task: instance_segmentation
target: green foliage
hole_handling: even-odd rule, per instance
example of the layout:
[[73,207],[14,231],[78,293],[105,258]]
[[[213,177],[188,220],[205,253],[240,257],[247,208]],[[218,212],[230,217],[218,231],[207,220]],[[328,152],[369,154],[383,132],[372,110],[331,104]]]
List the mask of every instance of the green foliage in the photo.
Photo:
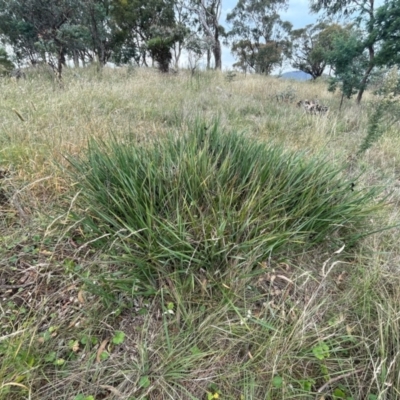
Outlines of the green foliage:
[[375,23],[374,25],[376,37],[379,39],[381,44],[376,57],[378,65],[382,65],[391,66],[395,64],[400,65],[400,0],[392,0],[385,2],[385,4],[377,9]]
[[167,37],[158,36],[149,40],[147,43],[147,47],[150,53],[159,66],[159,70],[162,72],[168,72],[170,63],[172,58],[171,49],[175,42],[175,38],[173,36]]
[[29,390],[26,384],[29,380],[34,369],[38,366],[40,359],[39,355],[32,349],[31,337],[23,333],[13,337],[0,336],[0,374],[1,378],[0,385],[0,399],[6,399],[11,398],[12,385],[18,386],[18,390],[24,392]]
[[125,339],[125,333],[121,331],[116,331],[112,339],[112,343],[118,345],[123,343]]
[[284,53],[288,54],[289,46],[288,48],[288,43],[280,43],[276,41],[270,41],[266,44],[262,43],[253,43],[248,40],[237,40],[232,45],[231,50],[238,60],[233,66],[239,68],[245,72],[249,70],[262,74],[269,75],[276,66],[281,66],[283,59]]
[[14,64],[10,61],[7,53],[5,49],[0,47],[0,75],[4,75],[8,73],[14,68]]
[[292,65],[293,67],[311,75],[315,79],[322,75],[327,64],[327,52],[332,49],[332,39],[344,29],[338,24],[327,25],[329,24],[323,22],[314,25],[312,24],[308,25],[304,28],[292,31],[291,36],[293,44],[293,52]]
[[139,382],[139,386],[143,388],[147,388],[149,387],[151,383],[149,378],[148,376],[144,376],[140,378]]
[[364,92],[369,82],[372,73],[377,64],[375,54],[380,40],[375,28],[375,1],[363,1],[359,2],[350,0],[311,0],[311,10],[315,12],[323,11],[326,16],[354,16],[353,22],[360,28],[358,32],[346,38],[342,37],[341,43],[336,43],[337,50],[333,50],[333,58],[342,65],[344,63],[338,59],[347,59],[348,67],[340,70],[341,78],[338,79],[343,83],[343,96],[351,96],[353,90],[358,89],[357,99],[357,103],[360,103]]
[[331,65],[335,72],[335,76],[330,78],[329,85],[329,91],[335,91],[339,84],[343,96],[350,99],[361,87],[361,82],[364,70],[366,69],[368,62],[364,54],[364,45],[360,39],[360,35],[355,31],[344,31],[333,38],[332,49],[326,54],[327,62]]
[[26,57],[32,61],[32,57],[28,57],[30,52],[35,52],[35,43],[38,39],[36,30],[29,18],[23,18],[22,15],[24,7],[27,8],[27,4],[23,4],[19,2],[12,2],[8,0],[0,0],[0,8],[2,11],[0,14],[0,33],[4,42],[8,43],[12,46],[17,59],[22,59]]
[[290,51],[290,45],[288,41],[279,41],[273,40],[263,44],[258,44],[255,48],[257,49],[256,54],[254,68],[255,72],[267,75],[271,74],[274,68],[282,65],[283,60],[285,55],[287,56]]
[[45,53],[49,52],[57,57],[59,73],[61,73],[61,65],[65,63],[65,56],[70,43],[63,40],[65,36],[70,39],[72,37],[76,38],[78,27],[74,25],[76,22],[74,18],[79,8],[79,3],[75,0],[63,0],[48,2],[43,2],[39,0],[33,0],[22,2],[24,3],[6,0],[0,0],[0,8],[2,11],[0,14],[0,31],[5,37],[9,44],[13,46],[14,52],[19,60],[28,59],[33,62],[46,59]]
[[360,3],[349,0],[311,0],[310,5],[311,11],[316,13],[321,11],[325,12],[327,16],[342,15],[346,16],[350,16],[359,11],[363,12],[366,9],[363,7],[364,3]]
[[282,388],[283,384],[283,381],[282,377],[278,376],[275,376],[272,381],[272,386],[275,388]]
[[160,0],[154,0],[145,2],[133,1],[93,0],[59,0],[48,3],[40,0],[30,0],[24,3],[7,0],[0,0],[0,9],[4,10],[0,15],[0,33],[4,35],[4,40],[12,46],[19,60],[29,60],[33,63],[51,61],[52,57],[57,58],[57,67],[60,75],[62,67],[66,62],[66,56],[93,58],[93,51],[100,65],[104,65],[108,60],[112,59],[118,63],[128,63],[133,57],[137,62],[139,57],[137,43],[142,43],[144,52],[147,40],[156,36],[152,30],[167,26],[171,28],[174,24],[174,15],[172,1],[164,2]]
[[[100,64],[103,65],[109,60],[113,60],[116,64],[127,63],[136,56],[136,51],[137,47],[125,30],[121,29],[117,24],[113,14],[114,10],[113,0],[90,0],[81,3],[81,12],[77,19],[81,33],[80,41],[76,43],[74,49],[78,49],[83,55],[89,49],[94,51]],[[82,34],[85,30],[87,31],[84,36]]]
[[[123,231],[114,236],[110,229],[101,240],[108,247],[96,246],[101,234],[69,220],[69,210],[79,211],[83,217],[93,215],[90,210],[81,209],[80,194],[70,203],[61,193],[79,192],[66,174],[70,166],[60,160],[65,169],[54,171],[51,159],[69,151],[86,158],[87,137],[96,136],[108,140],[110,131],[116,131],[117,140],[131,151],[134,146],[152,147],[164,142],[168,120],[176,136],[189,125],[194,113],[220,113],[227,130],[245,128],[250,139],[270,144],[279,142],[293,149],[307,149],[295,169],[311,161],[306,158],[324,148],[325,161],[340,164],[348,150],[361,142],[370,111],[359,113],[354,104],[333,124],[312,118],[304,118],[277,104],[273,96],[288,87],[276,79],[238,74],[230,88],[231,97],[223,97],[212,88],[228,86],[223,75],[201,71],[201,85],[197,93],[190,89],[186,73],[168,80],[154,72],[138,69],[133,76],[127,76],[125,69],[105,70],[101,79],[93,79],[92,71],[79,70],[79,83],[72,70],[65,75],[65,91],[54,91],[41,76],[16,85],[7,78],[1,82],[4,106],[1,110],[3,119],[1,167],[11,169],[1,183],[8,194],[18,193],[14,203],[2,204],[1,267],[1,287],[27,282],[27,287],[2,290],[0,347],[4,344],[0,358],[0,399],[5,400],[28,398],[52,399],[56,395],[73,400],[75,396],[138,399],[161,397],[176,399],[206,399],[212,381],[221,392],[220,399],[315,399],[319,388],[327,388],[318,397],[348,396],[358,399],[396,398],[399,385],[399,360],[389,356],[400,347],[399,280],[394,260],[399,254],[398,229],[376,234],[355,248],[348,246],[338,255],[335,234],[327,238],[335,248],[328,249],[325,243],[294,254],[291,242],[273,254],[254,271],[244,270],[247,253],[243,250],[237,263],[228,263],[229,273],[222,277],[208,263],[196,277],[191,272],[164,276],[171,266],[159,267],[152,286],[158,293],[150,299],[136,294],[140,283],[132,279],[141,268],[130,262],[117,263],[109,254],[120,257],[127,253],[120,242],[130,233]],[[397,194],[389,187],[399,149],[394,125],[390,141],[385,141],[377,152],[369,152],[368,163],[352,164],[352,176],[362,168],[367,171],[354,190],[380,182],[392,193],[386,209],[368,219],[375,228],[379,220],[395,225]],[[109,285],[119,303],[110,308],[102,307],[99,297],[88,294],[81,278],[101,286],[105,279],[114,279]],[[325,102],[323,84],[296,84],[298,98],[316,96]],[[311,350],[322,341],[329,345],[331,357],[319,361]],[[282,202],[281,192],[290,194],[290,186],[280,186],[280,174],[274,177],[280,190],[270,187],[271,196]],[[22,124],[9,113],[16,106],[30,123]],[[124,344],[118,346],[111,341],[118,329],[126,333]],[[146,388],[139,386],[139,380],[147,375],[150,385]],[[29,350],[34,360],[33,367],[21,352]],[[16,206],[29,213],[27,221],[19,215]],[[99,345],[110,339],[100,360]],[[124,284],[128,292],[114,290],[117,284]],[[305,180],[303,193],[309,190],[309,180]],[[128,354],[121,350],[126,347],[135,348]],[[186,160],[193,154],[183,149]],[[54,365],[55,360],[64,360],[64,365]],[[365,233],[365,225],[360,225],[360,234]],[[261,224],[267,214],[260,212]],[[286,286],[280,276],[290,279]],[[151,141],[154,136],[162,137],[155,143]],[[5,212],[13,215],[5,222]],[[127,244],[135,250],[135,240]],[[15,382],[25,387],[6,385]],[[266,84],[271,96],[265,93]]]
[[338,399],[346,399],[346,395],[344,391],[342,389],[338,388],[336,388],[333,392],[333,397],[335,400]]
[[[118,28],[119,41],[122,53],[118,60],[126,58],[127,53],[129,49],[138,49],[135,52],[135,60],[138,62],[142,61],[146,66],[146,57],[149,51],[154,59],[159,63],[160,70],[164,72],[168,71],[168,66],[172,56],[170,50],[174,43],[184,35],[184,31],[181,26],[175,23],[173,0],[151,0],[144,2],[140,0],[112,0],[112,19]],[[136,43],[140,43],[139,47]]]
[[[139,146],[134,143],[122,143],[114,139],[109,143],[91,141],[86,157],[71,160],[74,177],[81,191],[81,205],[85,210],[82,224],[94,234],[105,236],[112,245],[115,259],[135,266],[119,270],[114,282],[127,282],[127,290],[134,292],[137,284],[154,276],[155,272],[166,273],[173,271],[194,271],[204,268],[226,271],[230,265],[256,265],[271,254],[291,247],[305,249],[328,238],[348,242],[355,240],[354,231],[365,226],[365,219],[374,207],[369,204],[375,191],[352,191],[340,171],[318,158],[307,161],[304,154],[289,153],[280,148],[258,143],[236,133],[224,134],[216,124],[208,127],[198,123],[193,130],[183,137],[168,136],[147,146]],[[113,279],[109,276],[96,276],[96,281],[112,287]]]
[[291,45],[288,34],[293,26],[288,22],[281,20],[278,11],[286,6],[286,0],[280,0],[269,1],[261,0],[243,0],[238,2],[234,9],[227,16],[227,21],[231,24],[231,28],[228,34],[232,45],[231,50],[238,60],[234,66],[241,68],[243,71],[252,70],[258,73],[265,74],[270,74],[274,68],[281,65],[284,58],[289,56],[291,51]]
[[315,385],[315,381],[316,380],[308,378],[310,379],[304,379],[299,381],[302,390],[303,390],[306,392],[311,392],[312,390],[313,385]]
[[330,355],[330,351],[329,346],[324,342],[322,342],[312,348],[312,351],[314,355],[317,359],[321,361],[329,357]]
[[76,396],[75,395],[74,400],[95,400],[94,396],[89,395],[87,396],[83,394],[80,394]]
[[358,151],[358,155],[362,154],[372,146],[382,135],[388,128],[400,120],[400,99],[398,93],[398,89],[400,82],[398,71],[396,67],[395,67],[390,70],[385,79],[382,87],[379,91],[381,97],[375,102],[373,102],[373,108],[368,121],[367,134],[360,146]]
[[218,388],[218,386],[214,383],[212,383],[209,387],[207,392],[207,400],[220,399],[220,396],[221,392]]

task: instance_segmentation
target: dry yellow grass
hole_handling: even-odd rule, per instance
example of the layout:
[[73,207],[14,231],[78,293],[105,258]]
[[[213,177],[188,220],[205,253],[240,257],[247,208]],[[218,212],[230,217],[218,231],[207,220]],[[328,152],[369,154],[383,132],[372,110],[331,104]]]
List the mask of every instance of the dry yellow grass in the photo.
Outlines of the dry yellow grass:
[[[344,165],[353,177],[363,172],[362,185],[383,185],[388,196],[386,211],[374,217],[371,226],[399,225],[400,137],[395,126],[358,160],[355,155],[366,132],[372,94],[367,92],[361,108],[348,100],[339,112],[340,95],[327,92],[325,82],[300,83],[253,75],[238,75],[229,83],[222,73],[203,72],[193,77],[184,71],[175,76],[164,76],[153,70],[104,69],[101,74],[88,70],[66,71],[63,88],[45,77],[32,76],[20,81],[0,80],[0,168],[10,171],[0,182],[0,189],[9,201],[0,203],[0,354],[0,399],[75,399],[80,393],[98,399],[203,399],[218,393],[225,399],[289,399],[334,393],[356,399],[400,399],[400,273],[399,229],[395,228],[366,237],[356,250],[348,249],[339,254],[328,254],[321,249],[265,264],[267,276],[251,283],[270,290],[272,274],[291,285],[286,298],[280,294],[256,300],[240,282],[225,281],[222,297],[210,296],[215,288],[209,289],[204,280],[194,283],[200,289],[191,295],[167,281],[163,290],[153,299],[139,298],[132,304],[125,299],[111,310],[105,309],[96,296],[88,294],[82,302],[80,273],[94,267],[107,265],[101,254],[83,243],[76,243],[70,233],[80,230],[68,220],[66,211],[74,205],[66,202],[63,193],[74,193],[73,183],[62,168],[69,168],[64,155],[82,153],[91,137],[106,139],[112,134],[121,140],[131,136],[142,142],[169,132],[182,133],[199,117],[209,121],[217,117],[223,129],[240,131],[259,140],[314,154],[323,154],[333,164]],[[276,95],[292,90],[297,99],[317,99],[331,109],[327,116],[307,115],[293,103],[278,102]],[[123,331],[127,337],[119,353],[117,345],[105,347],[110,357],[96,364],[98,346],[104,340],[113,338],[116,331]],[[330,354],[316,358],[321,343],[328,346]],[[175,307],[173,317],[162,314],[169,302]],[[23,330],[9,340],[6,336]],[[248,309],[257,317],[249,318]],[[124,301],[132,308],[124,308]],[[5,342],[10,351],[1,346]]]

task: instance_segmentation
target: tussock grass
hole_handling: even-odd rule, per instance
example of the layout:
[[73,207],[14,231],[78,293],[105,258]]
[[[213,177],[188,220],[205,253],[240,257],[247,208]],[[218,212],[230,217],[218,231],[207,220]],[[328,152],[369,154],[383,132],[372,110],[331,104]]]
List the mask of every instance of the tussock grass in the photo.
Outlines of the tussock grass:
[[[293,83],[270,77],[236,75],[231,83],[221,73],[203,72],[193,76],[182,71],[176,76],[162,76],[153,70],[102,69],[67,70],[62,87],[44,72],[16,82],[0,78],[0,168],[9,172],[0,178],[0,361],[0,399],[136,399],[284,399],[315,398],[394,399],[399,397],[399,229],[379,230],[399,223],[398,136],[393,125],[362,156],[354,157],[367,133],[370,92],[361,108],[348,101],[339,113],[340,95],[327,92],[323,83]],[[149,192],[163,194],[145,205],[153,207],[153,235],[132,237],[119,229],[131,229],[141,215],[143,227],[149,227],[145,211],[132,215],[133,187],[126,207],[108,206],[109,192],[95,190],[87,200],[88,213],[82,213],[84,189],[104,184],[104,172],[109,170],[113,151],[139,160],[153,179],[146,186]],[[328,117],[306,115],[292,103],[277,103],[275,95],[293,89],[296,99],[316,99],[331,107]],[[217,141],[231,152],[217,151],[209,157],[209,149],[198,144],[203,131],[190,135],[199,117],[208,124],[218,119]],[[274,181],[253,179],[257,154],[265,154],[284,171]],[[272,192],[282,207],[274,209],[275,220],[262,219],[263,227],[249,224],[241,230],[247,216],[265,212],[257,203],[262,198],[270,208],[266,194]],[[72,168],[65,156],[87,162],[86,154],[99,154],[97,176],[82,163],[82,193],[71,175]],[[374,205],[386,196],[385,207],[364,217],[361,198],[377,186],[383,192],[369,204]],[[300,175],[308,176],[309,190],[288,192],[279,177],[295,180]],[[138,261],[149,266],[154,285],[141,286],[143,277],[132,275]],[[110,170],[120,193],[126,193],[128,168]],[[311,205],[323,203],[337,200],[335,216],[308,210]],[[354,229],[330,231],[332,221],[350,221],[353,214]],[[260,232],[264,227],[274,231],[283,246],[273,246]],[[362,235],[371,230],[378,231],[350,247],[353,233]],[[187,274],[187,255],[197,255],[196,269]],[[85,226],[70,217],[74,214],[92,218],[92,225]],[[153,245],[153,257],[144,258],[145,238]],[[179,197],[174,178],[193,199]],[[302,206],[289,205],[295,193],[301,193]],[[146,154],[158,159],[161,169],[146,161]],[[162,244],[169,247],[158,260],[154,256]],[[306,210],[315,222],[304,228]],[[356,181],[355,192],[348,191],[346,182]],[[223,224],[224,220],[237,230],[235,236]],[[239,189],[247,189],[247,200],[240,199]],[[238,163],[247,150],[249,162]],[[335,180],[340,178],[344,185],[337,189]],[[308,235],[320,232],[322,241]],[[289,173],[283,160],[294,166]],[[284,228],[291,231],[288,238],[282,234]],[[289,194],[279,198],[279,188]],[[110,219],[106,224],[100,221],[101,215]],[[166,214],[175,223],[167,225]],[[296,210],[297,219],[288,218]]]
[[[178,271],[182,273],[210,269],[225,274],[227,269],[234,267],[240,275],[242,269],[253,269],[262,261],[281,253],[283,248],[306,250],[327,239],[338,246],[344,243],[354,244],[356,238],[367,234],[366,218],[379,210],[379,205],[372,203],[379,193],[375,190],[354,190],[355,182],[349,182],[339,169],[333,168],[321,158],[306,159],[306,154],[289,153],[280,147],[260,144],[244,135],[221,132],[217,123],[207,126],[199,122],[182,137],[169,136],[145,146],[120,141],[114,138],[107,142],[90,142],[87,156],[70,160],[74,168],[73,177],[77,183],[84,210],[82,225],[111,244],[124,263],[131,262],[134,266],[121,269],[126,277],[131,269],[132,287],[145,276]],[[76,219],[82,220],[79,211]]]

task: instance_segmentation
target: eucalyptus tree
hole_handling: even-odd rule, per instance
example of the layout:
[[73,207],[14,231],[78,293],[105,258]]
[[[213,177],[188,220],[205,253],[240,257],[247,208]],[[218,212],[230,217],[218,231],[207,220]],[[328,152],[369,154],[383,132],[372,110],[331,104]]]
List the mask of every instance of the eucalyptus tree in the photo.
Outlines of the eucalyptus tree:
[[227,21],[231,27],[228,33],[228,37],[231,44],[231,49],[238,59],[236,65],[245,70],[249,69],[261,73],[268,74],[272,72],[273,68],[282,64],[284,57],[289,57],[291,53],[291,43],[289,35],[293,26],[288,22],[282,21],[278,12],[287,6],[286,0],[239,0],[232,12],[228,14]]
[[77,0],[27,0],[23,2],[15,0],[0,0],[0,30],[5,42],[11,45],[19,61],[28,59],[34,64],[40,61],[47,62],[53,66],[61,79],[63,65],[65,65],[68,52],[72,47],[81,41],[84,30],[79,21],[79,11],[81,2]]
[[329,24],[325,22],[320,22],[320,23],[308,25],[301,29],[294,30],[291,32],[291,36],[293,48],[292,57],[292,66],[297,69],[309,74],[315,79],[322,76],[327,66],[327,53],[331,50],[333,50],[333,41],[335,37],[341,33],[344,28],[338,24]]
[[135,49],[136,57],[136,61],[141,63],[147,66],[147,57],[150,55],[158,64],[161,71],[166,72],[172,59],[172,50],[176,42],[181,39],[184,32],[176,23],[175,19],[174,0],[148,0],[144,2],[141,0],[112,0],[113,7],[112,16],[117,29],[123,42],[127,48]]
[[27,59],[33,63],[37,62],[39,57],[38,50],[35,45],[38,40],[38,33],[32,18],[28,18],[26,14],[28,10],[28,3],[26,6],[21,2],[13,0],[0,0],[0,36],[3,43],[11,46],[18,62],[24,59]]
[[342,94],[340,106],[341,109],[344,97],[349,99],[360,90],[363,83],[360,77],[368,67],[369,63],[368,57],[364,50],[364,45],[360,38],[361,32],[353,27],[348,26],[334,36],[331,45],[331,49],[326,52],[326,60],[330,65],[334,71],[334,75],[330,77],[328,90],[335,91],[339,86]]
[[364,92],[366,88],[372,72],[376,65],[376,48],[379,38],[377,37],[375,28],[376,8],[375,0],[310,0],[310,4],[312,12],[318,12],[322,11],[328,17],[334,16],[352,18],[362,29],[361,36],[358,38],[362,48],[367,53],[368,61],[364,71],[360,74],[359,81],[357,99],[357,103],[360,103]]
[[203,59],[204,55],[209,54],[212,47],[212,43],[204,36],[202,37],[198,35],[194,34],[190,34],[185,41],[185,47],[187,54],[187,58],[188,66],[193,76],[198,67],[201,59]]
[[187,0],[188,8],[194,15],[194,21],[198,28],[198,33],[204,36],[202,43],[209,43],[209,47],[207,50],[207,68],[211,68],[211,53],[213,54],[214,62],[214,68],[220,70],[222,67],[222,53],[221,40],[225,35],[225,29],[220,23],[222,8],[222,0]]
[[191,11],[189,6],[190,0],[174,0],[174,14],[176,27],[176,31],[179,31],[178,40],[174,44],[174,46],[172,50],[173,54],[174,66],[177,70],[179,67],[179,62],[184,48],[187,48],[187,42],[191,43],[194,37],[197,37],[195,17]]
[[81,0],[80,2],[79,17],[78,15],[82,33],[80,47],[81,51],[92,52],[95,56],[100,66],[105,65],[110,60],[119,63],[125,61],[134,55],[134,53],[124,51],[124,37],[117,28],[112,14],[113,6],[112,0]]
[[389,66],[400,65],[400,0],[389,0],[382,6],[377,9],[375,23],[375,29],[376,37],[381,40],[381,45],[377,55],[377,64]]

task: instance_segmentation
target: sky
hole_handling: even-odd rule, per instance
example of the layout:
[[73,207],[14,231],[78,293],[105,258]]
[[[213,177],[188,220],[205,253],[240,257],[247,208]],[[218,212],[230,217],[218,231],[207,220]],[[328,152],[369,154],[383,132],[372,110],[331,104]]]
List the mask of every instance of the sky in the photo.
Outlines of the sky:
[[[280,13],[282,20],[291,22],[293,25],[293,29],[297,29],[302,28],[307,25],[316,22],[318,17],[316,14],[311,14],[309,10],[309,0],[289,0],[289,5],[287,11]],[[228,27],[226,23],[226,16],[235,6],[238,0],[222,0],[221,24]],[[234,57],[230,54],[230,49],[223,45],[222,64],[224,70],[232,68],[232,65],[235,61]],[[285,65],[282,72],[293,70],[293,68],[289,65]]]

